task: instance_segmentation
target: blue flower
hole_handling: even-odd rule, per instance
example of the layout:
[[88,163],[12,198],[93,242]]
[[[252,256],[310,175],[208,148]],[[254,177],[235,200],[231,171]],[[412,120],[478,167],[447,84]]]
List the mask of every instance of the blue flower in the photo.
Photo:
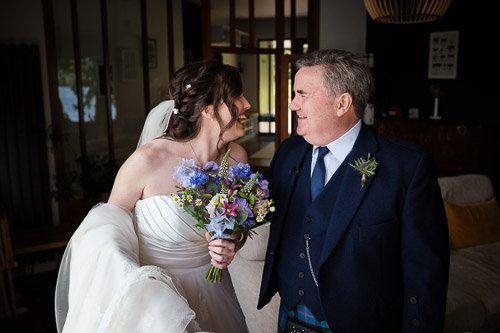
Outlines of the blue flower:
[[229,229],[230,230],[234,230],[235,222],[236,222],[234,218],[234,217],[225,215],[228,217],[228,218],[224,220],[224,223],[223,230]]
[[179,165],[175,167],[175,171],[172,177],[178,181],[182,186],[186,188],[190,186],[191,182],[190,178],[195,174],[195,170],[197,170],[194,160],[182,158],[180,163]]
[[222,230],[218,230],[212,235],[212,239],[231,239],[231,236],[227,234],[225,234]]
[[[259,173],[257,179],[257,181],[256,182],[263,179],[263,177],[262,173]],[[253,178],[255,174],[255,173],[251,173],[250,178]]]
[[193,188],[197,188],[201,185],[205,184],[208,178],[206,174],[201,170],[200,169],[196,169],[194,173],[195,174],[191,176],[190,180],[190,184],[191,184]]
[[210,233],[220,231],[224,231],[223,224],[219,222],[226,219],[226,217],[221,215],[219,212],[217,212],[215,217],[211,218],[210,217],[210,222],[209,224],[205,224],[206,230]]
[[244,178],[250,175],[251,171],[250,172],[250,167],[248,164],[244,164],[240,162],[238,164],[231,167],[230,166],[230,171],[233,175],[233,177],[239,177]]

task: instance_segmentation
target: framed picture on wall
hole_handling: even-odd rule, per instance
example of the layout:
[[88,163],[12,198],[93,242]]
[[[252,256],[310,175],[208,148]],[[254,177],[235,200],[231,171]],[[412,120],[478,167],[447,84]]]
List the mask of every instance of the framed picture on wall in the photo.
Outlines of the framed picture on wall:
[[434,32],[430,33],[429,56],[428,79],[456,79],[457,75],[458,42],[459,40],[459,30],[454,31]]
[[157,68],[157,43],[155,39],[148,39],[148,62],[149,68]]

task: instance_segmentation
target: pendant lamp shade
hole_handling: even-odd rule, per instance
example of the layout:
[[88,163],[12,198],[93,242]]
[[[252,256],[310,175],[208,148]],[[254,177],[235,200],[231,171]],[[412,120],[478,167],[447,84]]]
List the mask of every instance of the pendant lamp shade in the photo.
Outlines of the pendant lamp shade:
[[384,23],[402,24],[409,23],[420,23],[433,21],[442,17],[450,6],[452,0],[364,0],[366,9],[373,20],[377,22]]

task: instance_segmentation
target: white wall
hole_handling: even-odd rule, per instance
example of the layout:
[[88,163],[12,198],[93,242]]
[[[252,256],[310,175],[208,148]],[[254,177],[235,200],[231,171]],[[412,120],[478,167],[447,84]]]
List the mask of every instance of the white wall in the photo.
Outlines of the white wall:
[[366,46],[366,18],[367,14],[363,0],[320,0],[320,49],[330,48],[343,49],[359,54],[364,54]]

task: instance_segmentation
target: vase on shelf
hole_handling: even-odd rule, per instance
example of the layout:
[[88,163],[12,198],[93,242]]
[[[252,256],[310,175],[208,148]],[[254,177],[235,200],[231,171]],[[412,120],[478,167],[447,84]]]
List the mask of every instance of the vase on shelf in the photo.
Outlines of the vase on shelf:
[[438,115],[438,113],[439,99],[440,98],[436,97],[434,99],[434,110],[433,115],[428,118],[433,119],[437,120],[441,119],[441,116]]

